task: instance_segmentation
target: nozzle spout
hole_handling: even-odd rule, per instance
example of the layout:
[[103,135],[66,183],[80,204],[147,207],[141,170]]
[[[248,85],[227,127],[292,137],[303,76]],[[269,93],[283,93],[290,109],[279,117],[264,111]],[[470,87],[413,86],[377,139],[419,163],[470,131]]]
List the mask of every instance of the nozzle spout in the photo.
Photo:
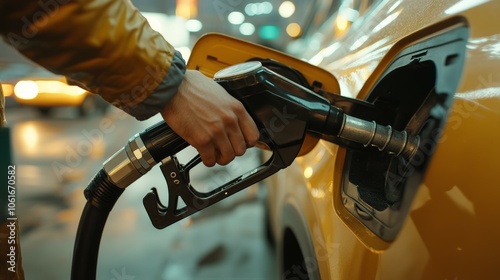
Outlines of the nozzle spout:
[[405,131],[400,131],[393,129],[390,125],[388,126],[379,125],[374,121],[367,121],[354,117],[348,115],[344,115],[344,119],[338,137],[351,141],[363,144],[365,147],[372,146],[378,147],[379,151],[384,151],[390,154],[403,157],[409,161],[414,156],[418,149],[420,142],[419,136],[410,135]]

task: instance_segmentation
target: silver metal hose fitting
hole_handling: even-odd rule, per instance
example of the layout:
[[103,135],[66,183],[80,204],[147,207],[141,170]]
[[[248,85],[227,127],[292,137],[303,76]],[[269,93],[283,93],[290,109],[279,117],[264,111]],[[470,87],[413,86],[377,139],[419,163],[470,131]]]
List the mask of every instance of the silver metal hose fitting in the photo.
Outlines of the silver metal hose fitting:
[[340,131],[338,137],[355,142],[363,144],[365,147],[374,146],[380,150],[398,156],[402,155],[405,159],[410,160],[414,156],[418,149],[420,141],[419,136],[408,135],[407,131],[399,131],[395,130],[390,126],[386,126],[380,125],[373,121],[371,122],[347,115],[346,114]]
[[149,171],[156,163],[152,156],[145,146],[139,134],[137,134],[129,140],[128,144],[117,152],[105,162],[103,168],[115,185],[121,188],[125,188]]

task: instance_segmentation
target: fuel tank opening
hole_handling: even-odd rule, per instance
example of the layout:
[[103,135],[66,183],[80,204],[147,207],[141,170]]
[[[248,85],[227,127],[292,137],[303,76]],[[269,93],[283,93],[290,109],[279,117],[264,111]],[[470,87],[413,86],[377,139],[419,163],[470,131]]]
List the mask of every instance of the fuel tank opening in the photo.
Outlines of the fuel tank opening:
[[378,75],[364,101],[374,106],[372,119],[383,126],[390,127],[397,131],[404,131],[419,138],[418,148],[412,157],[396,157],[380,152],[375,148],[371,150],[351,149],[346,150],[340,190],[342,205],[349,213],[384,241],[392,241],[397,235],[408,213],[416,192],[423,181],[427,167],[438,144],[460,80],[465,58],[468,29],[466,25],[459,24],[448,30],[420,40],[413,39],[415,43],[404,46],[394,46],[401,49],[386,63],[386,69],[376,69],[374,76]]
[[[412,63],[397,69],[388,74],[376,87],[368,99],[384,111],[393,115],[393,122],[384,124],[400,130],[405,130],[414,135],[418,135],[423,125],[431,116],[423,117],[430,114],[430,107],[441,106],[434,90],[435,86],[436,68],[433,62],[421,63],[414,61]],[[362,151],[351,151],[349,155],[350,162],[349,181],[357,187],[361,199],[377,210],[381,211],[398,203],[401,198],[402,186],[405,180],[410,174],[412,168],[419,168],[412,164],[413,159],[408,161],[378,153],[366,153]]]

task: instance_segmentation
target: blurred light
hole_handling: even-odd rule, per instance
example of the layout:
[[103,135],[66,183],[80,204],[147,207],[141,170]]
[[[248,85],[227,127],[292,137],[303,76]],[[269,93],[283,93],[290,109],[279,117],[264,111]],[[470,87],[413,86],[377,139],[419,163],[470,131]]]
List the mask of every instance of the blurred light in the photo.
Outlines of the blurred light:
[[238,25],[244,22],[245,18],[245,17],[241,12],[235,11],[233,12],[231,12],[228,16],[228,20],[231,24]]
[[304,171],[304,176],[307,180],[308,179],[313,175],[313,169],[311,167],[307,167]]
[[374,27],[373,32],[377,32],[379,31],[395,20],[399,15],[401,11],[402,10],[400,10],[393,13],[388,16],[383,20],[376,26]]
[[39,134],[34,123],[30,122],[28,122],[19,127],[19,132],[21,136],[22,142],[21,148],[25,148],[25,152],[30,154],[37,151],[39,147]]
[[314,65],[316,65],[322,62],[324,58],[329,56],[333,54],[335,51],[339,49],[341,45],[339,42],[336,42],[331,45],[323,49],[310,59],[309,62],[310,63]]
[[242,35],[246,35],[247,36],[252,35],[255,31],[255,26],[253,24],[249,23],[244,23],[240,25],[239,30]]
[[290,37],[297,37],[302,33],[300,25],[296,23],[291,23],[286,27],[286,31],[287,33]]
[[58,93],[62,94],[79,95],[83,94],[87,91],[77,86],[72,86],[60,81],[36,81],[36,84],[38,88],[38,92],[41,93]]
[[311,191],[311,195],[316,198],[319,198],[320,199],[325,197],[325,192],[321,189],[316,188],[312,188]]
[[246,5],[244,10],[247,15],[252,16],[266,14],[270,14],[273,10],[273,6],[271,2],[265,1],[266,2],[256,3],[250,3]]
[[402,2],[402,0],[399,0],[395,3],[388,9],[387,14],[391,13],[391,12],[399,6]]
[[368,36],[366,35],[363,36],[358,39],[358,40],[353,43],[349,49],[352,51],[358,48],[364,44],[368,39]]
[[493,43],[487,45],[482,48],[482,51],[486,53],[492,58],[496,57],[496,58],[500,57],[500,42],[496,41],[495,43],[491,42]]
[[38,88],[37,84],[33,81],[20,81],[15,85],[14,90],[15,96],[21,99],[25,99],[27,100],[34,99],[38,94]]
[[462,12],[470,9],[488,2],[491,0],[463,0],[457,3],[456,3],[445,11],[446,14],[454,14]]
[[191,19],[186,21],[186,29],[190,32],[197,32],[201,30],[203,26],[202,22],[196,19]]
[[188,47],[177,47],[176,50],[180,52],[182,56],[185,61],[188,61],[191,54],[191,49]]
[[69,85],[67,83],[60,81],[19,81],[14,88],[14,92],[17,98],[26,100],[30,100],[35,98],[41,93],[60,94],[75,95],[79,95],[83,94],[87,91],[77,86]]
[[343,8],[340,12],[339,14],[348,21],[353,22],[359,17],[359,13],[357,10],[350,8]]
[[284,1],[280,6],[278,11],[279,11],[280,16],[284,18],[287,18],[293,15],[295,11],[295,5],[290,1]]
[[67,85],[65,93],[67,93],[73,95],[80,95],[85,93],[86,91],[86,90],[81,88],[77,86]]
[[259,35],[262,39],[271,40],[278,38],[280,34],[280,29],[275,25],[264,25],[260,27],[259,31]]
[[268,14],[272,12],[273,10],[273,6],[271,2],[267,2],[267,1],[258,4],[258,9],[261,14]]
[[2,90],[5,97],[11,96],[14,92],[14,86],[10,84],[2,84]]
[[141,12],[145,18],[146,18],[152,29],[156,31],[162,35],[169,43],[175,47],[184,46],[189,45],[189,32],[186,26],[187,20],[181,17],[173,16],[169,16],[163,13]]
[[197,17],[198,5],[197,0],[177,0],[176,3],[176,16],[186,19],[194,18]]
[[244,10],[247,15],[252,16],[257,15],[258,11],[258,7],[257,5],[253,3],[250,3],[246,5]]
[[343,17],[339,15],[336,20],[336,26],[339,31],[345,31],[348,26],[348,21]]

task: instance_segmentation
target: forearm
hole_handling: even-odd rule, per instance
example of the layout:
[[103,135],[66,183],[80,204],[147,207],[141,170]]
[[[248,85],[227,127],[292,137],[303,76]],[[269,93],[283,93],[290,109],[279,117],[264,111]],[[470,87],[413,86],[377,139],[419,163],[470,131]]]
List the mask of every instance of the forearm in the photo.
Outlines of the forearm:
[[[140,119],[149,117],[140,103],[155,103],[149,97],[163,81],[169,71],[175,50],[160,34],[152,30],[148,23],[129,1],[103,0],[86,1],[82,0],[70,1],[66,0],[26,1],[1,1],[0,6],[0,16],[2,20],[0,31],[8,42],[30,59],[53,72],[67,76],[70,81],[94,93],[99,94],[107,101]],[[181,80],[173,80],[171,86],[175,88]]]
[[186,69],[185,63],[180,53],[176,52],[172,60],[169,70],[159,85],[144,101],[132,106],[124,108],[124,111],[134,116],[139,120],[143,120],[148,118],[163,110],[168,102],[169,102],[176,93],[180,84],[184,77]]

